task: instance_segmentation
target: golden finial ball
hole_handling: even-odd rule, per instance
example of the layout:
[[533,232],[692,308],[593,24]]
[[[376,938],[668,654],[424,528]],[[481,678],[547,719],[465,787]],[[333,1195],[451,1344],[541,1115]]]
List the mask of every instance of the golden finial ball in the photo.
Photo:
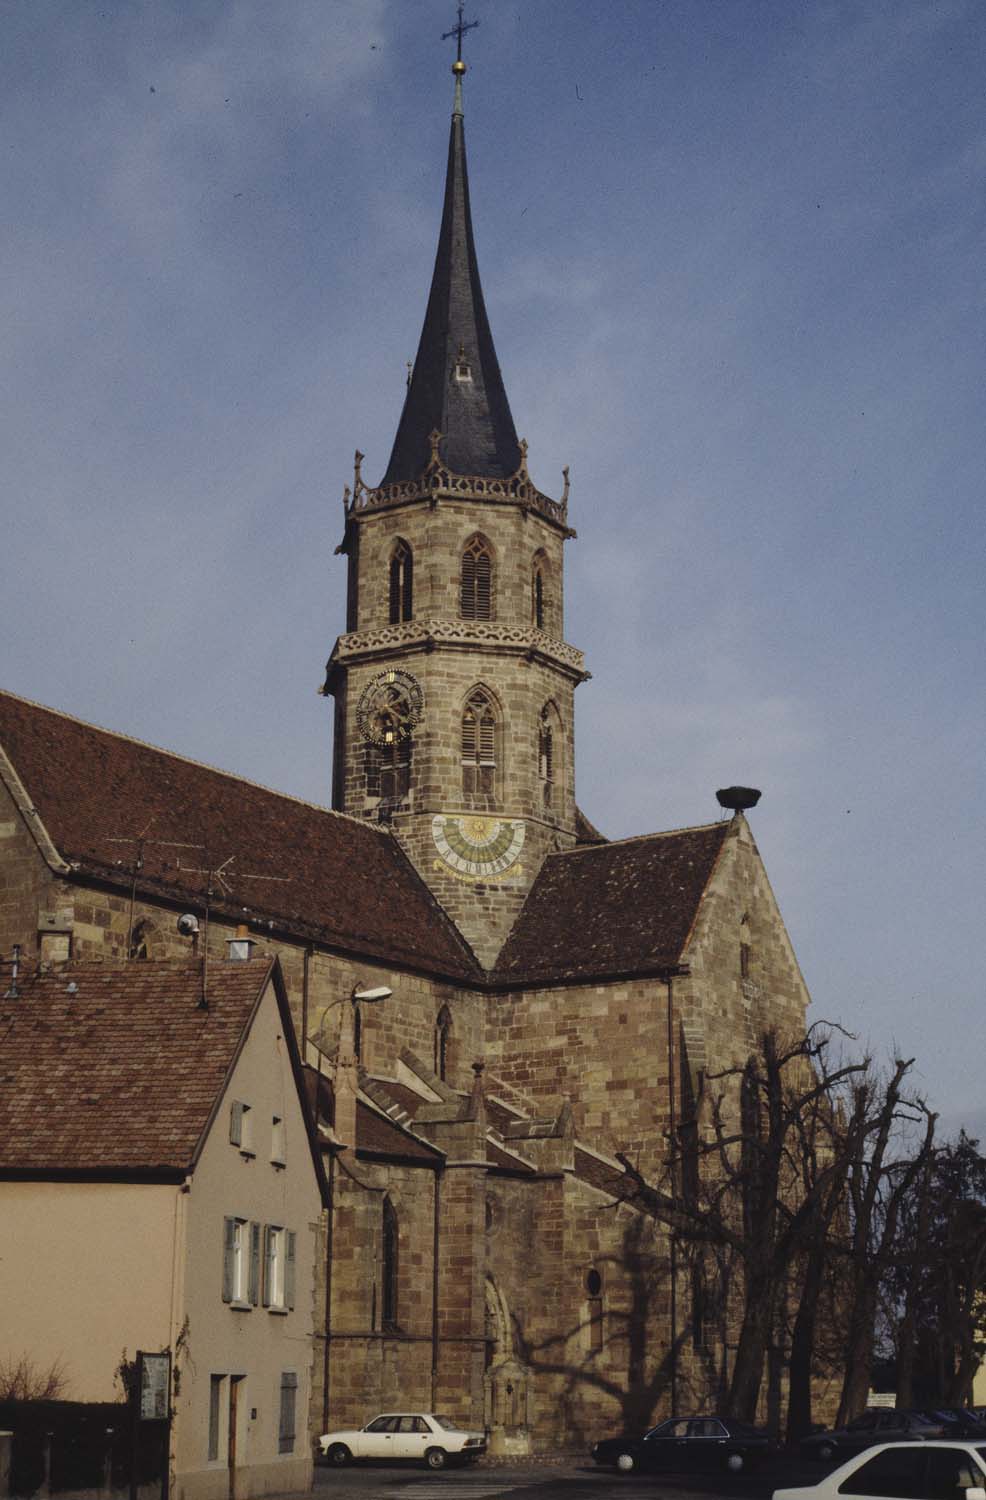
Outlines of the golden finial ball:
[[460,76],[464,74],[467,70],[467,66],[461,59],[456,61],[452,65],[451,70],[455,75]]

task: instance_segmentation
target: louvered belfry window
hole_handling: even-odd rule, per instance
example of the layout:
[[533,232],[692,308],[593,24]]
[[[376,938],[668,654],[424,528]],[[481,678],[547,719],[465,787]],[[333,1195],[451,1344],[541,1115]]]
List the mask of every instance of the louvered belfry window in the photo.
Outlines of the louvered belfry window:
[[468,795],[494,796],[495,792],[496,760],[496,718],[492,702],[481,689],[470,695],[463,714],[461,747],[462,751],[463,792]]
[[410,546],[402,540],[398,540],[391,555],[389,578],[389,624],[399,623],[413,618],[413,557]]
[[492,557],[489,545],[482,537],[474,537],[465,548],[462,557],[460,592],[460,614],[463,619],[492,619]]
[[413,744],[410,739],[403,739],[384,746],[369,745],[364,748],[367,798],[379,798],[382,803],[393,804],[402,801],[409,794]]

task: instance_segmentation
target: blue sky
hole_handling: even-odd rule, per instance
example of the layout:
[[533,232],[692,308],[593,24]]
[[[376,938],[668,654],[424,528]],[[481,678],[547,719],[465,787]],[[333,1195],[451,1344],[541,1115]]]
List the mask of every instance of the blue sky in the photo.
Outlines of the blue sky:
[[[820,1016],[842,1021],[878,1054],[916,1057],[915,1081],[949,1127],[986,1131],[978,1036],[984,1007],[983,926],[984,231],[986,216],[986,8],[981,0],[473,0],[465,124],[481,274],[509,397],[536,483],[557,495],[564,463],[572,474],[565,631],[594,674],[577,695],[578,800],[612,837],[712,820],[716,786],[749,782],[765,794],[751,819]],[[383,474],[423,313],[437,233],[451,99],[450,0],[6,1],[0,54],[3,556],[0,626],[4,686],[40,701],[319,802],[329,800],[330,710],[316,692],[344,611],[340,497],[358,445],[371,483]]]

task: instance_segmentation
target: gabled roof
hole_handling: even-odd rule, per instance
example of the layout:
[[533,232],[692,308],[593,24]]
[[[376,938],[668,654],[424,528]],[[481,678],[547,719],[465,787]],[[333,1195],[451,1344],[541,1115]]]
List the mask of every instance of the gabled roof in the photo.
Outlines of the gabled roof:
[[464,940],[428,891],[394,837],[377,826],[269,790],[232,775],[0,692],[0,742],[38,818],[59,856],[85,874],[130,887],[141,835],[145,835],[137,888],[201,910],[210,867],[223,866],[223,883],[214,880],[213,912],[227,908],[233,920],[262,918],[282,930],[345,950],[459,979],[476,980],[481,972]]
[[[443,214],[431,288],[413,372],[383,485],[421,478],[432,455],[429,435],[434,429],[444,435],[439,451],[448,467],[459,474],[505,479],[519,470],[521,454],[489,326],[479,275],[471,219],[460,89],[456,87],[456,105],[451,124]],[[456,379],[455,368],[461,361],[469,368],[467,379]]]
[[[155,1175],[177,1180],[192,1169],[264,991],[277,973],[276,959],[211,964],[208,975],[208,1009],[202,1008],[203,964],[133,963],[114,968],[85,964],[17,979],[18,997],[0,999],[0,1175],[58,1174]],[[279,1003],[287,1010],[279,979],[275,986]]]
[[550,855],[544,862],[491,975],[493,983],[534,985],[573,982],[637,973],[659,973],[680,963],[704,892],[716,864],[729,824],[721,823],[575,849]]

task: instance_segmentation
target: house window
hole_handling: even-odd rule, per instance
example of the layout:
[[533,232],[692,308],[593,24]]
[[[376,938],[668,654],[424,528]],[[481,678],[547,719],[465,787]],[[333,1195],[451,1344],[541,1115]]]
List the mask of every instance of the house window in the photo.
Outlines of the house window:
[[224,1221],[222,1295],[224,1302],[243,1309],[257,1305],[259,1284],[260,1225],[236,1217],[226,1217]]
[[293,1452],[295,1446],[296,1404],[298,1380],[296,1372],[286,1371],[281,1373],[278,1452],[282,1454]]
[[461,737],[461,751],[463,791],[467,796],[475,795],[494,796],[496,791],[496,717],[492,701],[484,689],[476,689],[467,701],[462,720]]
[[208,1436],[208,1461],[215,1461],[219,1459],[220,1439],[220,1427],[222,1408],[222,1393],[226,1376],[211,1374],[210,1379]]
[[402,538],[395,543],[391,556],[389,574],[389,622],[393,624],[411,620],[413,616],[413,555],[410,547]]
[[286,1311],[294,1308],[295,1286],[296,1233],[279,1226],[265,1225],[264,1230],[264,1275],[263,1306],[275,1311]]
[[487,620],[492,618],[492,553],[488,542],[479,535],[470,540],[462,554],[460,586],[460,614],[463,619]]
[[538,726],[538,771],[542,794],[542,802],[545,807],[550,807],[552,802],[554,774],[553,733],[548,707],[544,707],[541,713]]
[[275,1115],[272,1117],[271,1138],[271,1162],[282,1166],[285,1162],[285,1129],[283,1117]]
[[448,1007],[443,1006],[437,1018],[435,1036],[435,1072],[442,1081],[447,1080],[449,1057],[449,1047],[452,1025],[452,1017]]
[[240,1101],[235,1100],[231,1102],[229,1136],[230,1142],[239,1148],[242,1154],[251,1156],[254,1154],[252,1146],[252,1122],[250,1106]]
[[383,1200],[382,1221],[382,1254],[381,1261],[382,1303],[381,1310],[383,1330],[394,1330],[397,1326],[398,1311],[399,1237],[397,1216],[389,1197]]

